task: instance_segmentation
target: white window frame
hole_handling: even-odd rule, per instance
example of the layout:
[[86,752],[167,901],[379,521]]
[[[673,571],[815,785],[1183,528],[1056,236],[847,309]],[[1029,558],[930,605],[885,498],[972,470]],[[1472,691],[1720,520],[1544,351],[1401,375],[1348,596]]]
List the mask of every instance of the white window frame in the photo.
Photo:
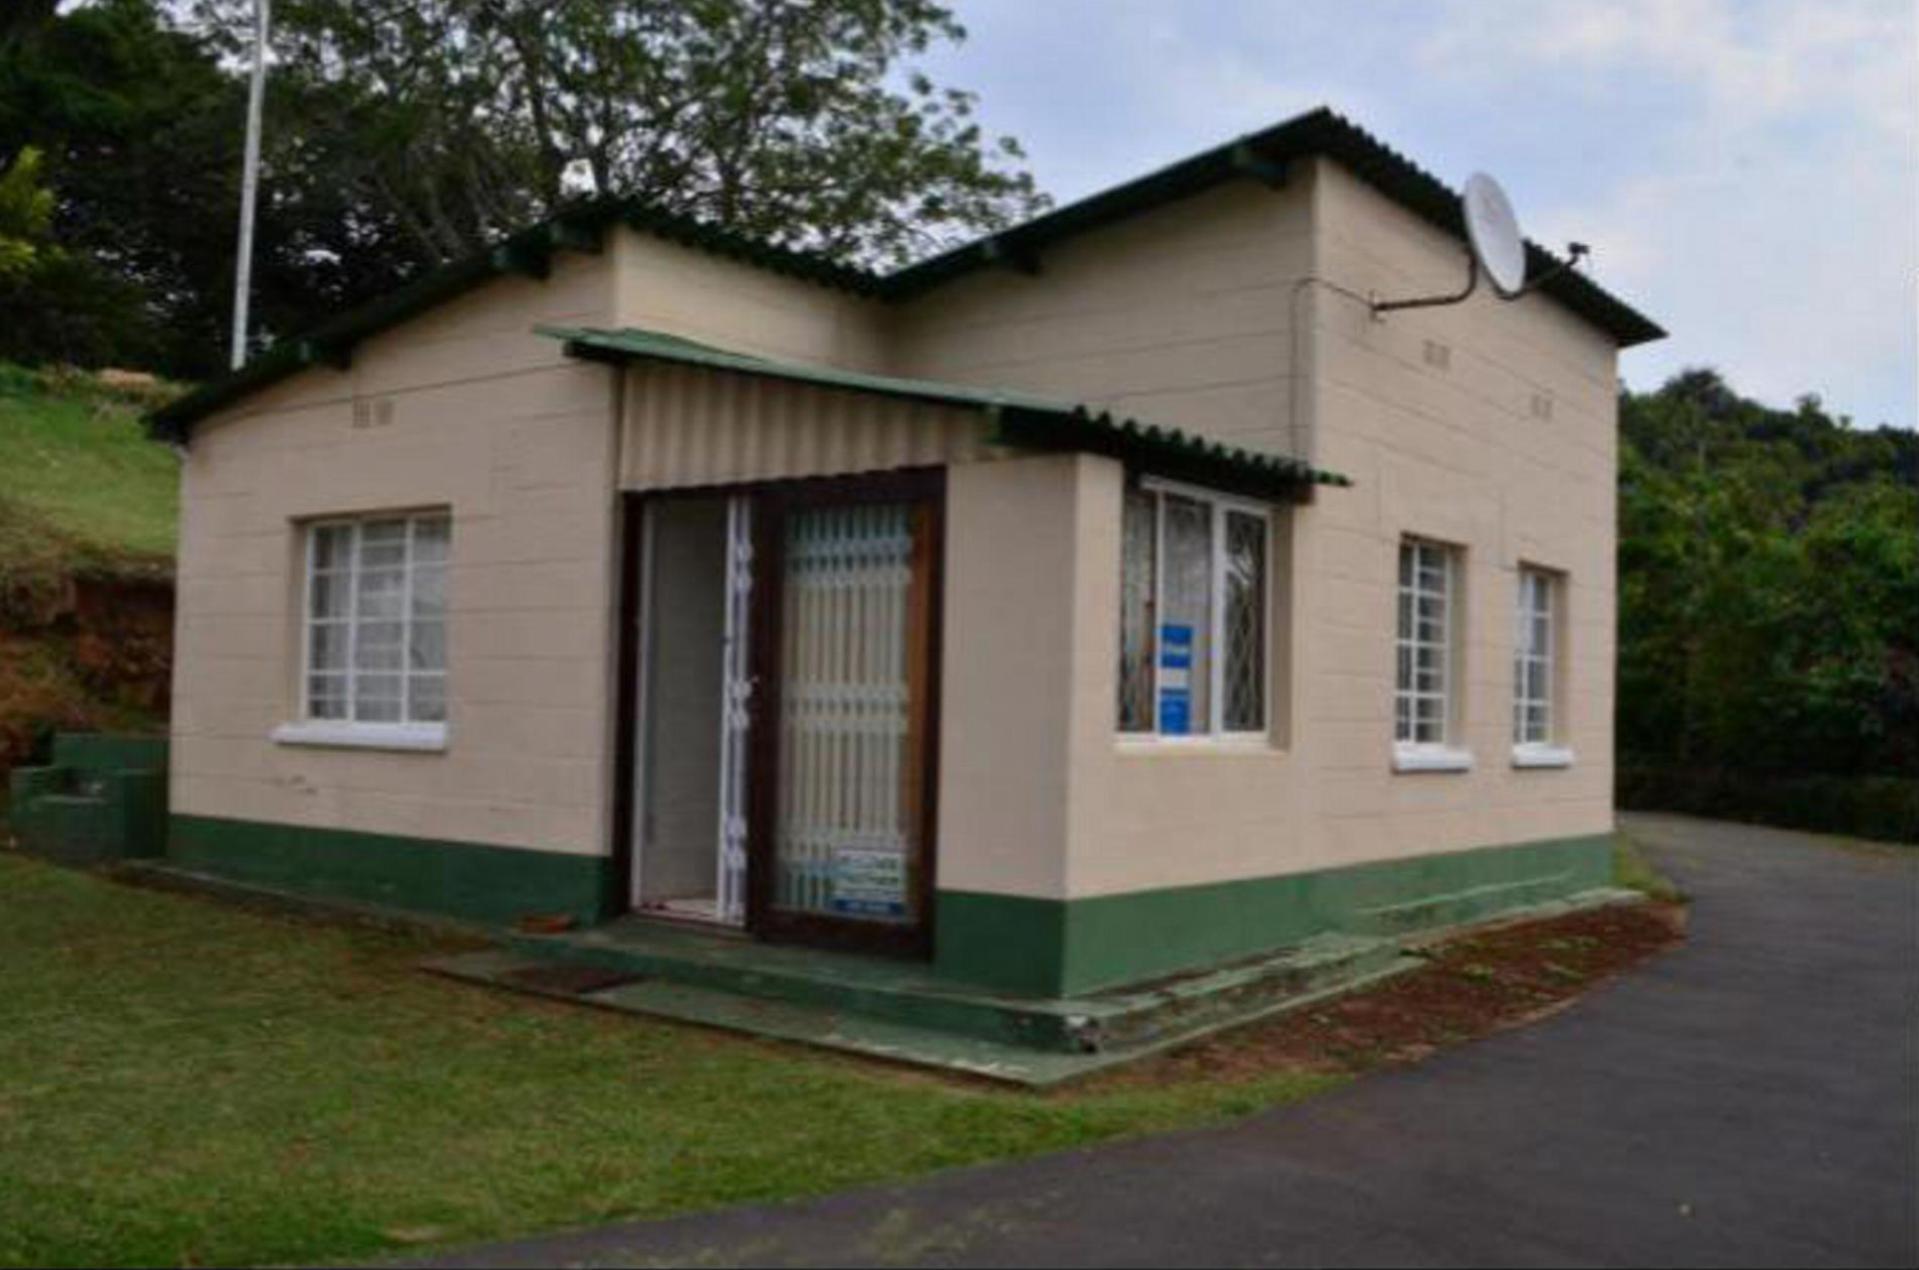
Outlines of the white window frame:
[[[1272,638],[1274,555],[1272,510],[1268,504],[1199,486],[1155,477],[1141,477],[1138,489],[1155,495],[1153,532],[1154,568],[1150,713],[1151,727],[1139,731],[1120,730],[1117,716],[1114,723],[1121,744],[1128,747],[1216,745],[1264,745],[1272,734]],[[1207,731],[1171,735],[1160,732],[1161,661],[1158,642],[1166,581],[1164,496],[1169,494],[1209,506],[1212,554],[1208,639],[1210,648],[1208,690],[1209,715]],[[1261,629],[1261,727],[1251,730],[1224,729],[1226,542],[1226,517],[1230,512],[1258,519],[1264,535]]]
[[[1518,567],[1515,594],[1513,660],[1515,683],[1512,705],[1512,764],[1518,768],[1553,768],[1570,766],[1574,753],[1561,743],[1562,731],[1559,704],[1563,697],[1563,660],[1561,653],[1566,575],[1562,572],[1523,563]],[[1544,696],[1536,698],[1525,695],[1527,663],[1536,661],[1544,665]],[[1543,708],[1544,736],[1526,736],[1526,707],[1537,704]],[[1530,643],[1534,617],[1544,616],[1547,628],[1544,649],[1534,649]],[[1543,611],[1536,602],[1542,589],[1545,597]]]
[[[1461,594],[1463,549],[1457,545],[1414,534],[1401,535],[1393,553],[1393,733],[1392,766],[1396,772],[1465,772],[1473,768],[1471,751],[1457,743],[1462,724],[1459,685],[1461,679],[1460,642],[1464,628]],[[1444,562],[1440,657],[1440,737],[1436,742],[1402,738],[1397,727],[1400,701],[1409,701],[1408,718],[1417,734],[1419,700],[1436,695],[1401,684],[1398,668],[1400,649],[1411,648],[1411,672],[1417,676],[1417,611],[1420,560],[1414,556],[1412,586],[1414,634],[1411,640],[1401,636],[1398,627],[1399,604],[1409,588],[1399,577],[1402,557],[1407,550],[1438,552]]]
[[[297,526],[301,536],[301,589],[297,719],[274,728],[270,738],[279,744],[437,752],[446,748],[449,730],[445,721],[413,721],[403,717],[410,706],[408,683],[415,673],[410,666],[414,564],[412,543],[417,523],[428,521],[446,522],[449,559],[451,550],[451,513],[445,508],[373,513],[302,521]],[[406,525],[407,551],[404,568],[400,677],[402,721],[364,721],[353,718],[315,718],[311,706],[314,574],[318,537],[326,529],[352,528],[348,549],[347,591],[351,607],[345,626],[349,632],[346,662],[346,702],[349,713],[357,708],[354,681],[356,675],[361,528],[370,522],[401,521]],[[445,684],[449,673],[445,665],[436,673]]]

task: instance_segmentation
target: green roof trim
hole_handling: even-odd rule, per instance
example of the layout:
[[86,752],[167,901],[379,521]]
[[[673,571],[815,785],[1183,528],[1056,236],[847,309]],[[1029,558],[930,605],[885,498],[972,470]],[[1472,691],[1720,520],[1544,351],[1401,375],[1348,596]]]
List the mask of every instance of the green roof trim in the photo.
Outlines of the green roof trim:
[[[1036,258],[1047,245],[1237,179],[1255,179],[1271,185],[1282,181],[1290,161],[1319,154],[1337,161],[1383,195],[1464,242],[1463,206],[1457,192],[1404,156],[1328,108],[1322,107],[1192,156],[993,235],[894,272],[885,278],[886,293],[894,299],[917,295],[952,278],[1000,263],[1009,252]],[[1568,270],[1544,281],[1540,290],[1613,336],[1622,348],[1664,337],[1667,332],[1580,273]],[[1563,266],[1560,258],[1529,240],[1526,245],[1528,279],[1539,279]]]
[[656,361],[811,385],[981,410],[991,422],[990,441],[1013,448],[1099,453],[1169,476],[1255,497],[1298,499],[1314,485],[1350,486],[1347,477],[1313,468],[1295,458],[1229,446],[1181,431],[1026,394],[940,381],[875,375],[779,361],[737,353],[665,333],[634,328],[610,329],[538,326],[537,333],[563,341],[568,356],[605,362]]
[[[959,276],[994,267],[1037,273],[1045,246],[1237,179],[1282,186],[1293,159],[1323,154],[1343,165],[1387,197],[1464,242],[1460,197],[1450,187],[1328,108],[1319,108],[939,255],[885,274],[770,242],[631,199],[601,198],[571,205],[547,220],[503,239],[488,250],[435,270],[374,301],[350,310],[272,348],[238,371],[207,383],[147,416],[149,431],[158,438],[185,442],[195,421],[316,363],[345,368],[356,343],[506,273],[543,278],[557,250],[598,252],[606,229],[618,224],[752,266],[882,301],[906,301]],[[1611,335],[1622,348],[1664,337],[1664,330],[1575,270],[1553,273],[1563,263],[1549,251],[1527,242],[1528,278],[1544,279],[1539,289]]]
[[512,273],[543,280],[549,274],[551,256],[560,250],[598,254],[607,229],[619,223],[683,245],[832,288],[872,294],[878,275],[812,254],[780,247],[628,199],[598,199],[575,204],[549,219],[507,237],[489,249],[427,273],[389,293],[328,320],[254,358],[241,369],[206,383],[147,416],[148,431],[158,439],[184,443],[196,421],[315,364],[347,368],[355,344],[500,277]]

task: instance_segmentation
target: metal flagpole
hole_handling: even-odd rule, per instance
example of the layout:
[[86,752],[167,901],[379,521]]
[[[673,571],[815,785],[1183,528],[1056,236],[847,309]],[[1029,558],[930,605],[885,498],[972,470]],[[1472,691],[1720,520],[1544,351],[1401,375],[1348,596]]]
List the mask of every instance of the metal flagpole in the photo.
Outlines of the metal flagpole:
[[245,364],[260,146],[269,22],[269,0],[254,0],[254,50],[248,104],[231,347],[231,367],[236,370]]

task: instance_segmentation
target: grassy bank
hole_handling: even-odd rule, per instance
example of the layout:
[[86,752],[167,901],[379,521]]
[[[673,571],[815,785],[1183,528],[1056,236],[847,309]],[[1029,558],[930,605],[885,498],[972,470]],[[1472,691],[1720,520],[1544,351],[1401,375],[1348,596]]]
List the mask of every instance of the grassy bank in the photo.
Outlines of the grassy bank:
[[141,412],[173,391],[163,384],[106,382],[81,372],[34,371],[0,363],[0,778],[49,728],[149,730],[160,724],[166,672],[168,623],[164,604],[177,520],[177,461],[170,450],[145,438],[139,420]]
[[38,372],[0,363],[0,568],[121,569],[165,564],[171,557],[177,520],[177,461],[169,449],[146,439],[139,423],[140,412],[170,391],[164,387],[116,387],[80,373]]

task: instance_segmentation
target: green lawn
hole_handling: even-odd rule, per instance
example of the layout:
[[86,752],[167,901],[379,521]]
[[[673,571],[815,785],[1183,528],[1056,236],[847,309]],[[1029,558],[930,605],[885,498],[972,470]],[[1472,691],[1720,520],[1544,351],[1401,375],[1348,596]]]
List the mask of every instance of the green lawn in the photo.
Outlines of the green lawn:
[[138,419],[149,398],[103,388],[81,374],[50,375],[0,363],[0,569],[24,565],[72,566],[74,558],[47,558],[54,553],[96,562],[171,557],[177,513],[177,461],[170,450],[145,438]]
[[724,1204],[800,1196],[984,1160],[1070,1147],[1116,1136],[1214,1121],[1322,1090],[1337,1079],[1288,1073],[1246,1081],[1127,1086],[1050,1095],[1002,1092],[725,1035],[490,993],[428,977],[412,967],[432,946],[412,937],[307,923],[116,884],[0,852],[0,1264],[201,1264],[336,1259]]

